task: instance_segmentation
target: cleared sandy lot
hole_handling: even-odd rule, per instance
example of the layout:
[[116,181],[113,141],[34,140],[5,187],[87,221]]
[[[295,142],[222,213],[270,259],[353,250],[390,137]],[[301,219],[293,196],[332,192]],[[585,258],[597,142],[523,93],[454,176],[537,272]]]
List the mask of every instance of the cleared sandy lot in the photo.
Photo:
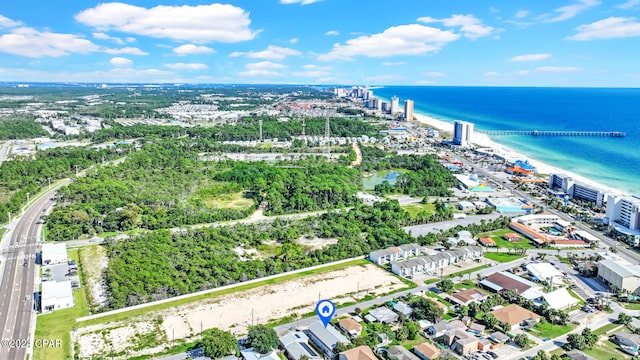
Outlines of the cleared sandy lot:
[[246,332],[251,323],[265,323],[270,319],[277,319],[295,314],[298,316],[313,312],[319,297],[331,299],[338,304],[346,302],[356,301],[355,294],[358,284],[361,298],[367,294],[384,294],[406,287],[401,281],[388,272],[372,264],[366,264],[307,276],[277,284],[267,285],[253,289],[215,297],[201,302],[184,305],[151,313],[121,322],[96,325],[77,329],[73,335],[74,342],[79,344],[79,357],[94,357],[107,352],[126,353],[131,356],[161,351],[162,347],[134,350],[141,345],[142,339],[149,345],[149,338],[156,338],[158,344],[169,343],[174,339],[188,338],[199,333],[201,328],[206,329],[215,327],[239,334]]

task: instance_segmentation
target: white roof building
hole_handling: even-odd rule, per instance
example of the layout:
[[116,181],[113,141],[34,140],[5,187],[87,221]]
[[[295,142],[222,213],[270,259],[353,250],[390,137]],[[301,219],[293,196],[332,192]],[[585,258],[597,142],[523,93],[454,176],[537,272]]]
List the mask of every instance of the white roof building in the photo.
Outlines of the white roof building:
[[74,305],[74,300],[72,290],[71,281],[61,281],[63,282],[47,281],[42,283],[42,288],[41,307],[43,313],[50,312],[56,310],[73,307]]
[[598,272],[597,276],[606,283],[611,286],[615,286],[619,291],[623,289],[631,293],[640,294],[640,265],[633,265],[625,261],[605,259],[600,261],[598,264]]
[[42,245],[42,264],[45,265],[53,264],[64,263],[68,261],[67,249],[65,243],[46,243]]
[[553,278],[553,285],[563,285],[563,274],[557,269],[552,265],[548,263],[531,263],[526,266],[526,268],[529,273],[540,281],[547,283]]
[[579,303],[579,300],[574,297],[568,292],[566,288],[561,288],[554,291],[547,293],[543,295],[543,299],[546,301],[550,308],[558,310],[566,309],[576,305]]

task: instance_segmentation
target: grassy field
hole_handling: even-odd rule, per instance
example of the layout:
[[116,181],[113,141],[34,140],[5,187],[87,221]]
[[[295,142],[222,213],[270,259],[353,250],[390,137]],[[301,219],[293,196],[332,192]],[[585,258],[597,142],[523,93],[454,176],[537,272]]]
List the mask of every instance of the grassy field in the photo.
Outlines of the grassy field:
[[410,204],[401,206],[404,210],[408,212],[411,217],[416,217],[416,215],[422,212],[426,212],[432,215],[435,211],[435,204],[431,203],[426,204],[414,203]]
[[617,328],[624,331],[624,326],[619,324],[612,323],[604,326],[593,331],[595,334],[600,336],[595,346],[591,349],[582,350],[587,354],[598,359],[608,360],[612,358],[621,359],[631,359],[631,356],[628,355],[619,350],[616,344],[608,340],[608,336],[607,333]]
[[563,326],[561,325],[555,325],[547,322],[543,323],[539,322],[531,329],[532,333],[542,338],[552,339],[567,333],[575,328],[575,325],[569,323],[569,324]]
[[269,284],[275,284],[306,276],[319,274],[352,266],[360,265],[364,266],[372,263],[365,259],[359,259],[344,263],[333,265],[318,269],[305,271],[299,273],[282,276],[277,278],[260,281],[255,283],[240,285],[236,287],[213,292],[170,302],[147,307],[142,309],[137,309],[77,323],[78,327],[94,325],[108,322],[124,320],[132,317],[146,314],[152,312],[190,303],[202,301],[214,297],[251,289]]
[[618,302],[619,305],[628,310],[640,310],[640,303],[634,303]]
[[535,247],[530,240],[523,236],[521,242],[509,242],[503,238],[504,234],[509,233],[517,233],[511,229],[501,229],[486,233],[478,234],[477,237],[489,237],[493,239],[496,243],[496,248],[517,248],[534,249]]
[[214,208],[220,208],[241,210],[249,208],[254,205],[254,201],[245,197],[244,192],[239,192],[227,194],[223,194],[211,197],[204,199],[204,203],[209,207]]
[[495,261],[500,262],[508,262],[520,259],[525,257],[525,255],[521,255],[505,253],[501,252],[485,252],[484,254],[485,258]]
[[426,341],[428,340],[420,335],[417,335],[415,340],[405,340],[401,342],[400,343],[401,346],[409,350],[414,349],[412,348],[424,342],[428,342]]

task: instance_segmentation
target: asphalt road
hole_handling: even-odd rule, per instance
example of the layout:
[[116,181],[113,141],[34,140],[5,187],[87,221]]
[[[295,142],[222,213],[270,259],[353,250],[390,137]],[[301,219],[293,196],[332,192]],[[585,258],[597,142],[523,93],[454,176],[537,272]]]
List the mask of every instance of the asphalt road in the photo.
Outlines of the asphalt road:
[[0,351],[0,360],[24,359],[32,347],[32,326],[35,326],[34,292],[36,292],[35,281],[37,266],[35,261],[41,226],[40,217],[54,205],[54,201],[50,199],[57,189],[56,186],[37,200],[33,204],[23,215],[13,221],[12,229],[6,233],[3,242],[0,260],[2,264],[0,266],[2,277],[0,281],[0,310],[0,328],[2,332]]

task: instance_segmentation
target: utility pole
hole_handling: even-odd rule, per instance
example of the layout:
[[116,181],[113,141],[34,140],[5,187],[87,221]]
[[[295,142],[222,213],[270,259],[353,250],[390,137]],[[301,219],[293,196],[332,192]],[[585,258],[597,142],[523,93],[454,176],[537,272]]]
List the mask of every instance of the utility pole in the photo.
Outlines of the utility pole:
[[327,158],[329,159],[331,158],[330,151],[330,125],[329,114],[328,109],[326,113],[325,130],[325,136],[327,148],[326,149]]
[[27,192],[27,206],[29,204],[30,200],[30,192]]
[[263,121],[261,118],[259,121],[259,139],[261,143],[263,139]]
[[78,175],[78,165],[75,165],[75,173],[77,177]]
[[8,225],[9,229],[7,230],[11,230],[11,214],[12,213],[8,212]]

